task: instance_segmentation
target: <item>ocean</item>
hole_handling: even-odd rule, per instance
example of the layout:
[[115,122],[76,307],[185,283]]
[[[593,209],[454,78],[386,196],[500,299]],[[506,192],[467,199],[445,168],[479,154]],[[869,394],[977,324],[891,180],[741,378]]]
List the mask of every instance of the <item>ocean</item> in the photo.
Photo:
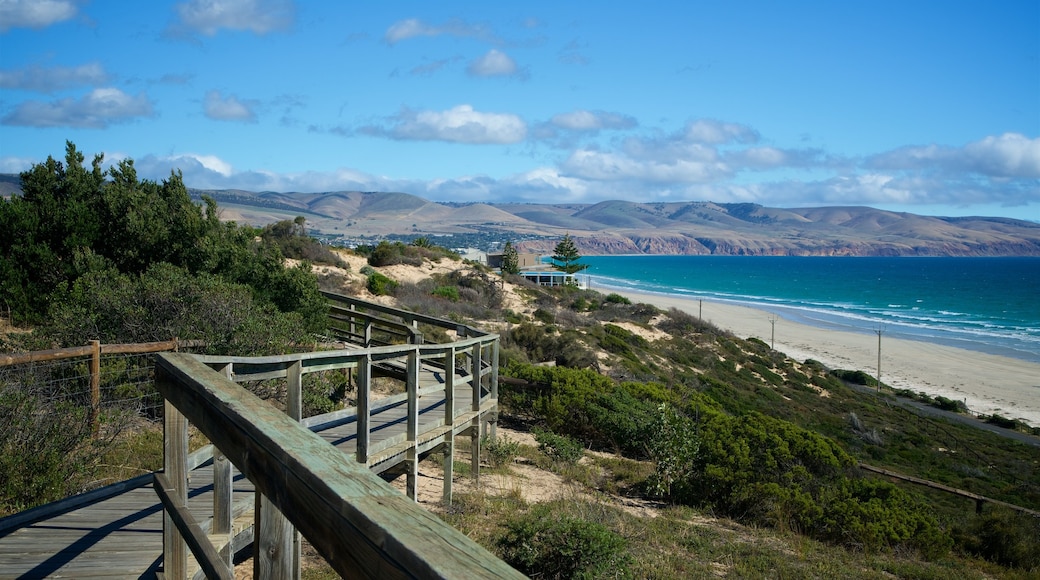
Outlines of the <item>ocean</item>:
[[884,336],[932,342],[1040,363],[1040,258],[799,257],[689,256],[584,256],[591,287],[602,292],[626,290],[724,302],[755,307],[796,322],[831,329],[873,334],[880,328]]

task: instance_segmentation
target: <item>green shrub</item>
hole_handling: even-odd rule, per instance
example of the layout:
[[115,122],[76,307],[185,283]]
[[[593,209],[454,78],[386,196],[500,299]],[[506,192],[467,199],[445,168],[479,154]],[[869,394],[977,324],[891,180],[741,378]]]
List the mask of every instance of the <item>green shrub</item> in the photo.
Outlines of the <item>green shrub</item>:
[[865,372],[859,370],[853,371],[840,369],[830,370],[830,374],[843,381],[854,384],[874,387],[877,383],[876,379]]
[[398,282],[378,272],[374,272],[367,277],[367,288],[373,295],[392,295],[398,287]]
[[967,407],[964,401],[950,399],[943,396],[936,396],[931,404],[936,407],[943,410],[952,412],[963,413],[967,412]]
[[610,293],[604,298],[604,302],[611,304],[617,304],[630,305],[631,301],[626,297],[616,293]]
[[977,518],[970,527],[966,536],[960,539],[966,551],[1002,565],[1027,570],[1036,571],[1040,566],[1040,519],[1023,514],[1017,514],[1009,510],[998,508],[987,508],[988,513]]
[[551,324],[555,323],[556,316],[551,312],[542,308],[537,308],[533,313],[533,317],[537,320],[542,322],[546,324]]
[[455,286],[439,286],[433,290],[431,295],[446,299],[452,302],[459,302],[459,289]]
[[625,539],[602,524],[568,515],[552,502],[534,505],[529,512],[512,518],[505,523],[505,532],[495,541],[500,557],[526,575],[553,579],[576,578],[609,578],[626,577],[631,558],[627,552],[627,543]]
[[488,464],[491,468],[495,468],[510,464],[520,454],[520,443],[503,435],[498,436],[493,439],[486,435],[481,438],[481,448],[484,452],[484,456]]
[[555,462],[570,463],[575,463],[583,457],[585,449],[579,442],[569,437],[557,434],[550,431],[542,430],[535,430],[534,433],[538,446],[539,450]]

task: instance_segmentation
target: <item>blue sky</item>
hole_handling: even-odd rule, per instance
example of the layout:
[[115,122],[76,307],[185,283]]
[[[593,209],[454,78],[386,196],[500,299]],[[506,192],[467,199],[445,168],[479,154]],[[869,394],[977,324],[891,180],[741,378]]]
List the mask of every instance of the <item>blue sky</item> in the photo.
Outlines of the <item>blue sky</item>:
[[142,178],[161,180],[178,168],[190,187],[285,191],[402,191],[439,201],[590,203],[605,200],[751,202],[780,207],[862,205],[933,215],[1002,215],[1040,221],[1040,1],[657,2],[317,2],[281,0],[209,0],[122,2],[59,0],[0,0],[0,173],[20,172],[50,155],[60,159],[69,139],[88,157],[101,152],[109,163],[130,156]]

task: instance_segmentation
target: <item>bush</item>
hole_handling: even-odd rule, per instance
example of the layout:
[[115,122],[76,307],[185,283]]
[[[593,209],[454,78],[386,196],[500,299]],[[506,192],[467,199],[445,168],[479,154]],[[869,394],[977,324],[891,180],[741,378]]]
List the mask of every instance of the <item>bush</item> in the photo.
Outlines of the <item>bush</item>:
[[568,463],[575,463],[583,457],[585,449],[579,442],[571,438],[548,431],[539,429],[534,431],[535,438],[538,444],[539,450],[555,462]]
[[1009,510],[998,508],[987,508],[990,512],[977,518],[968,529],[969,535],[961,540],[966,551],[1002,565],[1027,570],[1036,571],[1040,566],[1040,519],[1023,514],[1017,514]]
[[524,574],[544,578],[561,579],[568,578],[608,578],[625,577],[630,560],[625,539],[602,524],[567,515],[561,507],[551,502],[534,505],[529,512],[513,518],[505,523],[505,532],[495,542],[501,558]]
[[399,286],[398,282],[378,272],[374,272],[368,275],[366,287],[373,295],[393,295]]
[[454,286],[439,286],[433,290],[431,295],[446,299],[452,302],[458,302],[460,297],[458,287]]
[[520,452],[520,442],[509,439],[507,436],[502,435],[493,439],[486,435],[481,438],[481,448],[484,452],[484,456],[487,461],[488,465],[492,468],[500,467],[512,463]]
[[612,293],[607,295],[604,299],[604,303],[615,304],[619,304],[630,305],[631,301],[626,297],[616,293]]

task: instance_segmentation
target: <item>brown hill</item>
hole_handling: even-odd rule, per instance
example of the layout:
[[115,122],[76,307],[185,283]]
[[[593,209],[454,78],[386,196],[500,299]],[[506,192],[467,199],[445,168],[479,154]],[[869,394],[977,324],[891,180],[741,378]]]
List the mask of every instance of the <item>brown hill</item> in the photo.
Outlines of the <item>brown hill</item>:
[[[571,234],[582,254],[652,254],[960,256],[1040,256],[1040,223],[997,217],[933,217],[861,207],[772,208],[750,203],[729,204],[706,201],[643,203],[615,200],[593,204],[467,203],[437,203],[407,193],[346,191],[315,193],[252,192],[241,190],[190,190],[194,196],[210,195],[224,208],[223,217],[260,225],[303,215],[311,232],[347,239],[392,235],[477,235],[473,244],[513,240],[521,251],[550,253],[561,236]],[[0,176],[4,193],[16,193],[17,176]]]

